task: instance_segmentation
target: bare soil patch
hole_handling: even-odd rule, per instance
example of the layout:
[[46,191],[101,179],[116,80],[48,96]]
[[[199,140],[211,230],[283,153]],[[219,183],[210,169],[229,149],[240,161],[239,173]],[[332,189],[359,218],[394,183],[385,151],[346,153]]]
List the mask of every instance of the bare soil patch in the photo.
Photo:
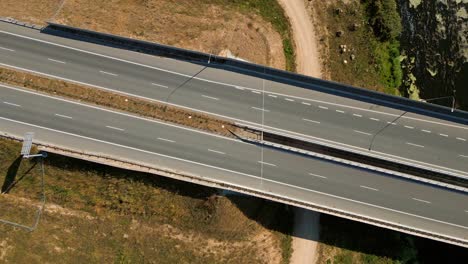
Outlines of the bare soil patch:
[[[266,21],[253,9],[239,9],[236,3],[214,0],[193,0],[185,1],[163,0],[114,0],[106,1],[84,0],[66,0],[62,8],[56,17],[56,22],[78,27],[161,43],[194,50],[217,54],[227,48],[236,56],[249,61],[282,69],[286,69],[286,61],[283,46],[283,36],[277,32],[271,23]],[[61,0],[2,0],[0,4],[0,16],[7,16],[43,25],[45,20],[49,20],[58,9]]]

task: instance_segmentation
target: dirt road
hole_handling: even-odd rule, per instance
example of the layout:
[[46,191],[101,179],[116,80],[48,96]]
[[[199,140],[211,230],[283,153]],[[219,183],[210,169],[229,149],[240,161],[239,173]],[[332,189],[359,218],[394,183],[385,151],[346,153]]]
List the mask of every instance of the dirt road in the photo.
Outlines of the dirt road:
[[281,4],[290,20],[292,26],[294,39],[296,47],[296,60],[298,73],[315,77],[321,77],[321,66],[319,58],[319,54],[314,28],[304,3],[304,0],[277,0]]
[[[284,9],[287,16],[289,17],[293,32],[292,32],[296,47],[296,54],[297,72],[306,75],[321,78],[322,74],[322,69],[319,54],[318,46],[313,25],[305,6],[304,0],[278,0]],[[315,263],[317,256],[317,241],[319,237],[319,213],[303,209],[295,208],[295,222],[293,240],[293,252],[290,264],[296,264]]]
[[293,235],[293,244],[292,242],[293,251],[290,262],[290,264],[311,264],[317,262],[317,247],[319,236],[319,218],[320,214],[316,212],[300,208],[295,208],[295,219]]

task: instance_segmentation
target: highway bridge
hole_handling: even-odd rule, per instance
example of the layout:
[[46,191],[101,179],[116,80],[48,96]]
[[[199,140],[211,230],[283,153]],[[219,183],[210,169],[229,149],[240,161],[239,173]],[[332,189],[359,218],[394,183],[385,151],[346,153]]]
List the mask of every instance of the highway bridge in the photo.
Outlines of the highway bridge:
[[[163,170],[174,174],[190,176],[203,184],[227,188],[356,220],[468,247],[468,201],[466,193],[401,179],[385,173],[353,167],[348,165],[271,149],[182,127],[40,94],[5,85],[0,85],[0,131],[9,135],[21,136],[26,131],[36,132],[38,142],[90,154],[99,155]],[[443,118],[429,117],[317,91],[304,89],[280,82],[266,81],[252,76],[184,61],[153,57],[128,51],[42,34],[38,31],[0,23],[0,65],[31,71],[168,103],[212,114],[259,127],[264,121],[264,127],[343,147],[367,151],[373,134],[385,127],[373,143],[372,153],[413,162],[417,164],[467,177],[467,126],[461,122],[447,121]]]

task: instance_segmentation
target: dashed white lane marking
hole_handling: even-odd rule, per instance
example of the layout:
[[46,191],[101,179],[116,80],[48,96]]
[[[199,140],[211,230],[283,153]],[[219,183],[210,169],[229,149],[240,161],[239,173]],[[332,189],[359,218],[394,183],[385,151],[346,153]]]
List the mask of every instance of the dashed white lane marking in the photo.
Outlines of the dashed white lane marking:
[[268,94],[269,97],[277,98],[277,96],[272,94]]
[[227,154],[225,153],[220,151],[209,149],[208,150],[208,151],[219,154],[223,155]]
[[108,128],[120,131],[124,131],[124,129],[111,126],[105,126]]
[[406,142],[407,145],[409,145],[417,147],[424,148],[424,146],[423,145],[413,144],[415,143]]
[[307,119],[304,118],[301,120],[314,123],[320,124],[320,122],[318,121]]
[[345,111],[339,110],[338,110],[334,110],[339,113],[343,113],[344,115]]
[[358,114],[353,114],[353,116],[360,117],[362,117],[362,115]]
[[326,179],[328,177],[324,176],[311,173],[307,173],[310,175],[315,177],[322,178]]
[[468,213],[468,210],[465,210],[466,213]]
[[238,86],[234,86],[236,89],[241,90],[245,90],[245,88]]
[[219,100],[219,98],[209,96],[205,95],[202,95],[202,97],[214,100]]
[[462,141],[466,141],[466,139],[458,137],[455,139]]
[[424,200],[416,198],[412,198],[413,200],[425,203],[430,204],[431,202]]
[[285,98],[286,101],[294,102],[295,100],[289,98]]
[[0,47],[1,50],[4,50],[14,52],[15,50],[3,47]]
[[48,59],[48,60],[54,62],[62,64],[66,64],[66,62],[53,59],[49,58]]
[[260,91],[252,90],[251,91],[251,92],[257,94],[261,94],[261,92]]
[[159,87],[166,88],[167,90],[168,86],[167,86],[155,83],[150,83],[154,86],[158,86]]
[[431,133],[431,131],[423,129],[420,131],[427,133]]
[[404,127],[410,129],[414,129],[414,127],[405,125]]
[[468,156],[466,155],[458,155],[463,158],[468,158]]
[[323,106],[319,105],[318,107],[322,109],[328,109],[328,107]]
[[307,105],[310,106],[311,104],[306,102],[302,102],[303,105]]
[[366,135],[372,136],[372,134],[370,133],[363,132],[358,130],[354,130],[354,132]]
[[255,107],[250,107],[253,109],[266,112],[271,112],[269,110]]
[[388,121],[387,124],[396,125],[397,125],[397,123]]
[[258,161],[258,163],[270,166],[276,167],[276,165],[274,164],[261,161]]
[[157,139],[163,141],[170,142],[171,143],[175,143],[175,141],[173,140],[162,138],[158,137]]
[[445,134],[440,133],[439,135],[445,137],[449,137],[447,136],[449,135]]
[[8,105],[17,107],[21,107],[21,105],[8,102],[4,101],[3,103]]
[[74,119],[72,117],[64,115],[59,114],[55,114],[55,116],[56,116],[68,119]]
[[100,73],[109,75],[114,76],[119,76],[116,74],[104,71],[99,71]]
[[380,121],[380,119],[374,118],[370,118],[371,120],[376,121]]
[[362,188],[367,189],[375,191],[380,191],[378,189],[366,186],[362,185],[359,186]]

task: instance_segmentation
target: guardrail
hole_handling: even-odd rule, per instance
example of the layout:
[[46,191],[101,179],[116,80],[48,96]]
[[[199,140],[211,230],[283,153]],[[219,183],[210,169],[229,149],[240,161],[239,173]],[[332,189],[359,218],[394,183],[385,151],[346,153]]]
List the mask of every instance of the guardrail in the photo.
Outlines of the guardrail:
[[[282,135],[271,131],[263,131],[263,140],[260,139],[260,136],[256,139],[247,138],[240,136],[236,136],[244,141],[294,153],[318,158],[378,172],[397,177],[404,178],[414,181],[420,182],[466,193],[468,193],[468,178],[464,178],[422,168],[400,163],[394,161],[343,150],[329,146],[307,141],[289,136]],[[251,133],[261,135],[261,131],[255,128],[238,125],[241,128]]]
[[303,88],[317,90],[342,96],[370,102],[398,109],[436,117],[455,122],[468,125],[468,112],[456,110],[453,113],[450,108],[418,101],[411,100],[407,98],[390,95],[344,84],[323,80],[290,72],[252,63],[196,51],[159,44],[147,41],[133,39],[115,35],[88,30],[50,22],[48,22],[48,26],[43,29],[43,33],[56,34],[60,33],[68,37],[77,39],[106,45],[110,45],[149,54],[193,61],[205,64],[210,62],[213,67],[227,67],[234,71],[238,71],[247,74],[259,76],[280,82],[292,83]]
[[[314,201],[308,201],[300,200],[286,196],[273,193],[268,191],[239,185],[207,178],[197,175],[192,175],[172,170],[158,168],[155,164],[150,165],[137,163],[124,159],[62,147],[39,142],[33,143],[40,149],[48,152],[70,157],[130,170],[139,171],[193,183],[210,187],[224,189],[241,193],[299,207],[348,219],[402,232],[409,234],[440,241],[468,248],[468,240],[457,238],[440,234],[431,233],[430,231],[407,226],[401,223],[394,223],[355,213],[338,209],[333,207],[325,206],[318,204]],[[0,138],[4,138],[16,141],[21,142],[22,138],[4,133],[0,133]]]

